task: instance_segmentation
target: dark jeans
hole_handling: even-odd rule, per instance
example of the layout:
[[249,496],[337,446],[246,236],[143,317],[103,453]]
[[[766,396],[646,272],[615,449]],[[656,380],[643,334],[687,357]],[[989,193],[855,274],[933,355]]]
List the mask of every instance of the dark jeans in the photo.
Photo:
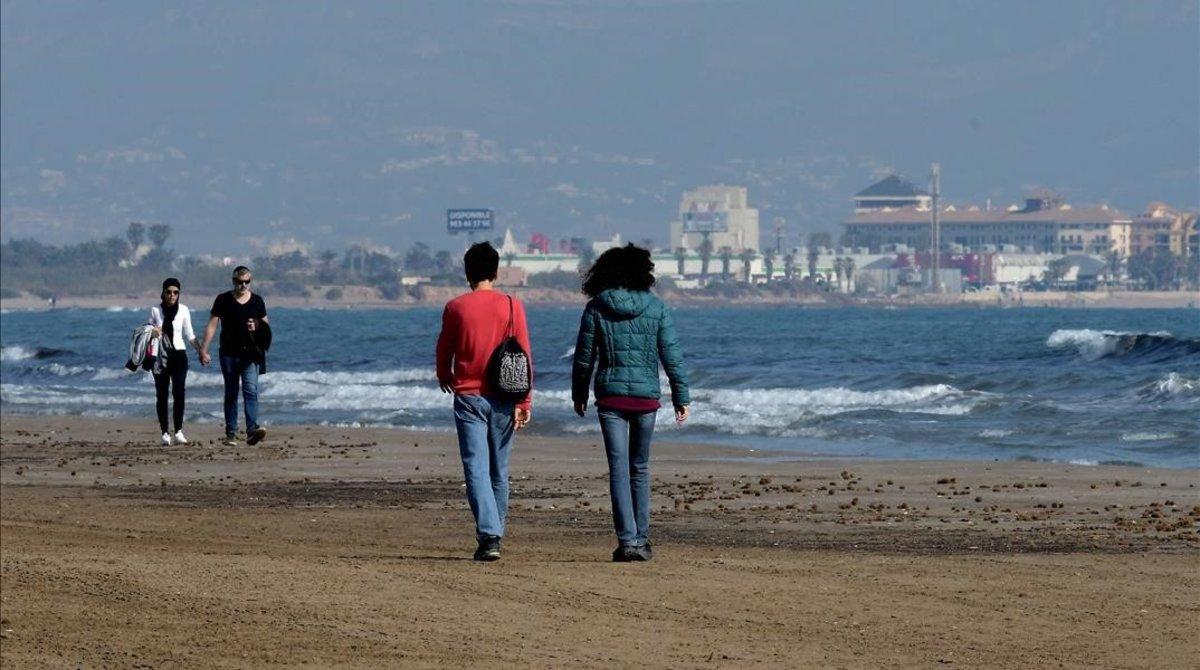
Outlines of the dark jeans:
[[649,534],[650,478],[648,468],[650,448],[657,412],[631,412],[599,408],[598,412],[609,468],[610,493],[614,523],[619,543],[624,546],[641,546],[647,543]]
[[258,368],[254,359],[246,356],[229,356],[221,354],[219,359],[224,382],[224,414],[226,435],[236,435],[238,426],[237,417],[239,389],[243,397],[247,433],[259,427],[258,420]]
[[168,419],[168,394],[173,395],[173,419],[175,431],[181,430],[184,422],[185,400],[185,386],[189,363],[187,352],[175,350],[168,353],[167,368],[162,374],[153,374],[156,391],[156,409],[161,431],[165,433],[169,432]]
[[509,486],[509,454],[515,427],[513,416],[514,404],[475,395],[455,395],[454,415],[469,504],[476,522],[476,534],[478,539],[503,536],[507,513]]

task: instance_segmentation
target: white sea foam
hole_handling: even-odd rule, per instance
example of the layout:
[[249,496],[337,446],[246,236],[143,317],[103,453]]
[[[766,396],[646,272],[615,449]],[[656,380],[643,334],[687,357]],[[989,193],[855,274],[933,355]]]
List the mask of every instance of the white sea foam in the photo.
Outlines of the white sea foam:
[[1088,466],[1098,466],[1099,462],[1095,460],[1087,459],[1074,459],[1069,461],[1069,464],[1073,465]]
[[[1046,346],[1054,348],[1074,347],[1079,354],[1089,360],[1095,360],[1116,353],[1121,337],[1137,335],[1137,333],[1121,331],[1100,331],[1088,329],[1060,329],[1053,332],[1046,341]],[[1172,337],[1169,332],[1160,331],[1146,334],[1158,337]]]
[[979,433],[979,437],[986,438],[1002,438],[1011,435],[1015,431],[1002,429],[985,429]]
[[1172,372],[1163,378],[1154,382],[1154,389],[1158,394],[1170,396],[1188,396],[1200,394],[1200,379],[1191,379],[1176,372]]
[[130,392],[114,389],[106,390],[102,393],[92,392],[81,392],[76,389],[63,390],[48,388],[42,385],[0,384],[0,399],[4,404],[17,405],[52,406],[83,406],[107,407],[113,405],[130,405],[148,402],[146,395],[136,391]]
[[87,366],[67,366],[56,363],[51,363],[47,365],[38,367],[38,372],[45,372],[57,376],[63,377],[74,376],[91,373],[96,371],[95,367]]
[[1178,436],[1174,433],[1164,432],[1162,433],[1148,432],[1134,432],[1130,433],[1124,433],[1120,435],[1121,441],[1128,442],[1142,442],[1172,440]]
[[5,346],[0,349],[0,361],[12,362],[31,359],[37,354],[36,350],[20,346]]
[[559,358],[560,360],[569,359],[573,357],[576,349],[573,345],[563,354]]
[[398,369],[364,372],[287,371],[272,372],[262,377],[262,381],[274,383],[303,382],[326,385],[358,384],[363,385],[387,385],[411,382],[436,382],[436,371],[432,368],[403,368]]
[[[102,368],[96,370],[92,377],[92,381],[100,381],[121,380],[134,377],[136,373],[124,368]],[[147,377],[149,377],[150,372],[141,372]],[[189,375],[188,383],[192,382],[192,375]]]

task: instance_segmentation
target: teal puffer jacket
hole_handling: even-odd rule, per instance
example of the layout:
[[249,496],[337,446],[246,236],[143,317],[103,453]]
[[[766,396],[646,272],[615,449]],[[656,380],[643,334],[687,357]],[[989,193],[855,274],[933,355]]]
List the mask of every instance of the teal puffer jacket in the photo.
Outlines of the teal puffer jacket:
[[683,357],[669,310],[659,298],[648,291],[631,291],[623,289],[610,289],[601,293],[587,304],[582,319],[575,350],[572,379],[572,396],[575,403],[587,403],[589,395],[589,382],[595,370],[595,393],[597,398],[615,396],[660,399],[659,367],[660,361],[670,383],[673,406],[680,407],[690,404],[689,389],[683,365]]

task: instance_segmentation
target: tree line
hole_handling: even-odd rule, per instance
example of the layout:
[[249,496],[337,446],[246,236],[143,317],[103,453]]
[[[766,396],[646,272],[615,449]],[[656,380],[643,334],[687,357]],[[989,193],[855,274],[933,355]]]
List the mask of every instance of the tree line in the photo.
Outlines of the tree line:
[[[26,292],[42,297],[126,294],[136,295],[157,287],[162,278],[172,273],[185,280],[190,290],[223,290],[228,284],[229,268],[224,265],[178,254],[168,246],[173,231],[170,225],[130,222],[123,236],[115,235],[74,244],[54,245],[31,239],[12,239],[0,245],[0,294],[9,299]],[[376,288],[388,300],[403,296],[402,273],[427,277],[434,283],[456,284],[462,282],[457,260],[446,250],[435,251],[418,241],[401,258],[355,244],[341,252],[323,250],[311,256],[299,251],[251,257],[249,264],[257,276],[268,283],[264,291],[277,295],[309,297],[311,285],[364,285]]]

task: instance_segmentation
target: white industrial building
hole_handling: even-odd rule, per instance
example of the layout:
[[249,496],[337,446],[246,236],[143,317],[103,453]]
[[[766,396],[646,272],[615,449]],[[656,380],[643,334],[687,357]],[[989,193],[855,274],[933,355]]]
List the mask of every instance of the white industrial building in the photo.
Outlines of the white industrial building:
[[710,228],[709,234],[713,251],[726,247],[738,252],[747,249],[757,250],[759,246],[759,210],[748,206],[748,192],[747,187],[719,185],[709,185],[685,192],[681,198],[678,218],[670,224],[670,248],[699,249],[705,234],[702,230]]

